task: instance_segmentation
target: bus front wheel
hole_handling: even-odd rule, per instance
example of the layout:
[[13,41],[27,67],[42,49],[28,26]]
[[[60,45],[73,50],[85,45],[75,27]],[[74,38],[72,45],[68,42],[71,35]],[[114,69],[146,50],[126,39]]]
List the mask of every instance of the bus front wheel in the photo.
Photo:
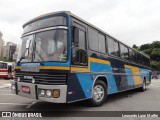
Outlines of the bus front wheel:
[[107,98],[107,93],[108,95],[107,91],[107,87],[106,84],[102,81],[101,80],[97,80],[94,85],[93,89],[92,90],[92,97],[93,98],[89,99],[89,104],[94,107],[96,107],[100,106],[105,102]]

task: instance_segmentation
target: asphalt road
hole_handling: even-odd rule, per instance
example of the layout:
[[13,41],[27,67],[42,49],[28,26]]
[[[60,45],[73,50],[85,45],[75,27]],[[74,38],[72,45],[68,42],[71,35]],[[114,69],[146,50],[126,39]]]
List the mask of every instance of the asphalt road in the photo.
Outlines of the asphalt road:
[[[95,111],[160,111],[160,79],[156,80],[152,80],[152,84],[149,86],[147,86],[147,90],[145,92],[141,92],[138,90],[133,90],[121,93],[115,94],[109,96],[107,101],[103,106],[99,107],[90,107],[84,102],[86,101],[67,104],[55,104],[47,102],[39,101],[32,99],[22,97],[12,94],[10,88],[9,80],[0,80],[0,111],[46,111]],[[79,119],[83,119],[81,120],[88,119],[93,119],[92,117],[84,118],[82,114],[82,117],[59,117],[55,119],[72,119],[70,120]],[[103,119],[107,120],[104,117],[103,118],[97,117],[96,120]],[[120,119],[118,118],[109,118],[110,120],[115,119]],[[140,119],[150,119],[148,118],[137,118]],[[123,120],[129,118],[119,118]],[[136,118],[130,118],[130,120],[134,119]],[[54,119],[52,118],[45,118],[48,119]],[[159,118],[155,118],[153,119],[157,119]],[[72,113],[73,112],[69,113],[72,114]]]

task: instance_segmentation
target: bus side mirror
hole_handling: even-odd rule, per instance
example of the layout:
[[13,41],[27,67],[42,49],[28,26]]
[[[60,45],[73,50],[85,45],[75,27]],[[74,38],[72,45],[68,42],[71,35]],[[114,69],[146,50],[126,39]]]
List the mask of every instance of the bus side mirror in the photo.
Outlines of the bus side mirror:
[[75,43],[79,43],[79,29],[75,27],[74,28],[74,33],[73,31],[74,36],[73,41]]

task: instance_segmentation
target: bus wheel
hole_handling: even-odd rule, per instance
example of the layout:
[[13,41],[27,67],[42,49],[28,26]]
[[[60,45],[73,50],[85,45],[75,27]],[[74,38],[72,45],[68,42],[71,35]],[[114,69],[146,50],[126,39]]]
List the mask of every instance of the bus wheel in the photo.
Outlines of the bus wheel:
[[97,80],[95,83],[95,84],[92,91],[92,97],[93,98],[89,99],[89,104],[94,107],[96,107],[100,106],[105,102],[107,98],[107,96],[108,92],[107,94],[107,88],[106,84],[102,81],[101,80]]
[[146,81],[144,79],[143,82],[141,89],[140,87],[140,91],[142,91],[142,92],[146,91]]

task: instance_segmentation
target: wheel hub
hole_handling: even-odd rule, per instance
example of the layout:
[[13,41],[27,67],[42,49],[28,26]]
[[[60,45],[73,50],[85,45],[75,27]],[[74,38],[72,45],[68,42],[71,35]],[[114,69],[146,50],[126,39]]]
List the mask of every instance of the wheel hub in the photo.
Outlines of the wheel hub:
[[93,99],[97,102],[99,102],[103,99],[104,95],[104,88],[100,85],[96,85],[93,90]]

